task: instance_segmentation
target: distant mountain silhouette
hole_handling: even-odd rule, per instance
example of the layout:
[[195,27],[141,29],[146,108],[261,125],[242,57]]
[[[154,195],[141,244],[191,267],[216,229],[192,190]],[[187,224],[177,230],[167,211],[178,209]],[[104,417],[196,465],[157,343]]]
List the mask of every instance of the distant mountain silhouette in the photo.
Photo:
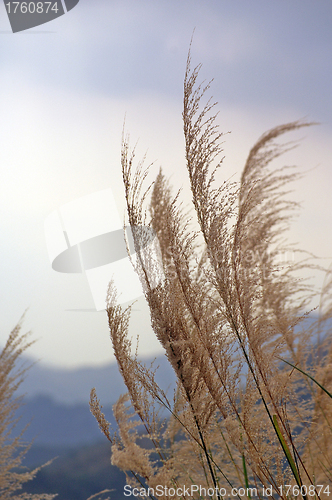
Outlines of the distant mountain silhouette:
[[[16,413],[19,420],[14,432],[16,436],[25,426],[24,441],[33,443],[22,464],[30,469],[55,458],[54,462],[40,471],[34,480],[27,484],[22,491],[29,493],[41,493],[46,491],[59,494],[59,500],[84,500],[89,496],[106,488],[112,489],[111,498],[117,500],[123,497],[123,487],[126,483],[124,474],[110,464],[111,450],[110,444],[101,432],[95,419],[89,411],[89,394],[92,387],[96,387],[98,397],[100,398],[104,414],[115,430],[116,425],[113,415],[112,406],[121,394],[126,391],[116,363],[99,368],[84,368],[69,370],[50,368],[37,363],[28,370],[26,378],[20,389],[20,393],[25,393],[23,403]],[[166,359],[161,357],[156,360],[155,366],[159,366],[156,377],[165,391],[176,379]],[[32,360],[24,359],[25,365],[30,365]],[[152,359],[144,360],[149,367]]]
[[[57,403],[48,396],[38,396],[28,400],[17,410],[16,416],[20,418],[15,430],[16,435],[28,424],[24,434],[24,440],[28,442],[34,441],[33,448],[36,446],[59,447],[71,448],[83,445],[87,445],[106,439],[101,432],[95,419],[90,412],[88,401],[74,405],[65,405]],[[103,412],[114,429],[116,426],[112,410],[112,405],[103,406]]]
[[[42,469],[33,480],[29,482],[22,488],[25,493],[40,494],[46,492],[58,494],[57,500],[86,500],[89,496],[94,494],[101,490],[108,489],[112,490],[110,494],[101,496],[100,498],[108,498],[109,496],[114,500],[122,500],[124,497],[124,486],[126,483],[125,474],[115,467],[111,465],[111,445],[106,441],[87,446],[83,446],[77,449],[69,450],[64,450],[57,448],[42,448],[34,446],[27,456],[36,460],[26,460],[23,464],[29,467],[35,465],[39,465],[49,459],[57,456],[53,463]],[[32,453],[34,448],[35,454]]]
[[[68,405],[75,405],[83,403],[88,404],[91,389],[95,386],[98,397],[103,405],[107,405],[114,404],[122,393],[126,393],[126,388],[123,382],[117,366],[116,362],[100,367],[91,367],[75,369],[63,369],[45,366],[37,362],[28,371],[25,379],[18,391],[19,394],[25,394],[25,401],[42,395],[50,397],[57,403]],[[168,389],[175,381],[175,377],[171,368],[165,356],[158,356],[153,366],[159,366],[156,376],[158,382],[164,390]],[[149,367],[154,358],[142,359]],[[31,364],[27,359],[26,364]]]

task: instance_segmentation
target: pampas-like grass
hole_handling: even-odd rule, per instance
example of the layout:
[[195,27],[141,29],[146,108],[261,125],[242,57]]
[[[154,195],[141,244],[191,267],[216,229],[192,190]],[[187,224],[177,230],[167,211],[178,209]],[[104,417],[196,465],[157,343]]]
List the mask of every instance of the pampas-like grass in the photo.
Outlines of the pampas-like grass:
[[[173,488],[180,493],[174,498],[198,498],[202,495],[194,489],[184,493],[182,487],[196,485],[210,490],[209,497],[222,498],[221,489],[244,488],[248,498],[251,494],[249,488],[255,488],[259,497],[264,496],[263,488],[272,487],[272,496],[286,499],[294,496],[328,498],[332,467],[331,436],[332,401],[315,380],[331,392],[331,333],[328,329],[331,312],[331,280],[329,275],[324,290],[326,306],[317,324],[307,326],[305,313],[315,292],[309,285],[295,278],[294,272],[308,265],[306,258],[297,264],[278,265],[278,256],[284,252],[282,236],[297,205],[287,198],[288,186],[299,174],[287,168],[273,169],[272,162],[290,148],[277,142],[280,136],[311,124],[298,121],[279,126],[265,133],[250,151],[239,184],[225,181],[220,187],[215,184],[216,173],[222,166],[221,134],[216,124],[215,104],[211,100],[200,106],[210,85],[196,85],[200,66],[192,70],[189,53],[184,83],[184,104],[183,115],[186,161],[197,228],[192,230],[192,225],[161,171],[152,186],[145,191],[143,186],[148,171],[141,164],[134,170],[134,154],[124,136],[121,159],[129,224],[132,228],[137,258],[136,266],[150,310],[152,327],[177,377],[177,389],[171,399],[156,384],[153,368],[144,366],[136,357],[132,357],[128,328],[130,308],[123,310],[116,302],[116,288],[110,283],[107,309],[111,338],[116,358],[129,393],[113,407],[120,432],[111,434],[94,391],[91,400],[91,408],[101,429],[113,445],[112,462],[126,472],[131,483],[146,488],[151,498],[167,498],[165,491],[157,495],[157,485]],[[159,266],[148,254],[141,228],[147,224],[156,234],[159,242],[161,259]],[[150,194],[150,205],[147,213],[144,206]],[[155,287],[157,273],[164,276]],[[154,261],[154,267],[145,263]]]
[[22,369],[17,370],[16,366],[19,356],[32,344],[28,340],[28,334],[21,334],[21,324],[23,317],[10,334],[5,346],[0,355],[0,494],[1,500],[50,500],[56,497],[56,495],[48,494],[33,495],[25,493],[19,493],[23,485],[34,478],[41,467],[28,471],[21,466],[22,460],[31,446],[23,441],[23,432],[19,435],[11,438],[11,434],[15,426],[15,412],[20,405],[20,398],[15,396],[15,391],[23,380],[26,370]]

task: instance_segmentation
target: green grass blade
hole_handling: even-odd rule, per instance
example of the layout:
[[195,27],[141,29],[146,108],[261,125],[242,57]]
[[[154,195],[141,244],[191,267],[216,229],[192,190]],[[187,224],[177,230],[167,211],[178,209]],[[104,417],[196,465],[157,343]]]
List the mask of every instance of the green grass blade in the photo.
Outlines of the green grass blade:
[[273,415],[273,422],[281,444],[284,452],[292,471],[298,485],[301,488],[302,485],[298,471],[293,458],[291,454],[285,439],[280,429],[277,419],[277,415]]
[[281,360],[292,367],[297,370],[310,379],[317,385],[332,399],[332,394],[326,389],[316,380],[309,374],[305,372],[301,369],[295,365],[281,358],[280,358]]
[[249,486],[247,470],[246,465],[245,455],[243,453],[242,456],[243,470],[244,474],[245,484],[248,497],[251,498]]

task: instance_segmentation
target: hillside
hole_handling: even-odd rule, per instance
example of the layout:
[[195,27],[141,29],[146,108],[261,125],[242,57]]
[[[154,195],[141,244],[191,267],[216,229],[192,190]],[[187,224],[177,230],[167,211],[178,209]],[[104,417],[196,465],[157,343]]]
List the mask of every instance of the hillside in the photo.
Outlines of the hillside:
[[[65,452],[58,449],[59,455],[51,464],[44,468],[38,473],[36,478],[25,486],[24,491],[28,493],[43,493],[45,492],[58,494],[57,500],[86,500],[89,496],[105,489],[113,490],[110,494],[112,500],[118,500],[123,499],[123,488],[126,483],[125,475],[115,467],[111,465],[110,460],[111,452],[110,445],[107,441]],[[51,449],[35,447],[40,457],[44,452],[44,456],[50,455]],[[30,465],[28,460],[25,465]],[[106,494],[101,498],[107,498]]]
[[[15,430],[16,435],[28,424],[23,439],[28,442],[33,440],[33,444],[26,456],[23,465],[29,468],[42,465],[51,459],[55,459],[51,464],[41,470],[33,481],[26,484],[24,491],[28,493],[40,493],[44,492],[57,493],[59,500],[86,500],[89,496],[107,488],[112,489],[111,498],[116,500],[123,497],[123,487],[125,483],[125,475],[110,464],[111,450],[110,444],[102,434],[89,409],[89,395],[92,387],[96,387],[106,417],[115,429],[116,425],[113,417],[112,406],[121,394],[126,391],[117,367],[116,363],[98,368],[82,368],[74,370],[54,369],[35,362],[28,372],[26,378],[18,392],[25,395],[22,405],[16,414],[20,419]],[[160,367],[157,372],[157,380],[165,390],[174,384],[174,376],[165,358],[158,358],[155,365]],[[25,357],[24,364],[29,366],[32,361]],[[148,359],[144,361],[149,366],[153,359]]]
[[[113,404],[126,390],[117,366],[116,362],[100,367],[90,367],[75,369],[64,369],[45,366],[41,363],[35,362],[25,358],[25,364],[29,366],[34,363],[28,371],[26,378],[20,387],[18,393],[25,394],[27,400],[41,395],[45,395],[51,398],[56,402],[67,405],[74,405],[88,402],[91,389],[95,387],[99,398],[104,405]],[[159,366],[156,377],[158,382],[165,391],[170,385],[174,383],[175,378],[167,360],[164,356],[158,356],[153,366]],[[154,358],[143,359],[147,366],[151,366],[150,365]]]

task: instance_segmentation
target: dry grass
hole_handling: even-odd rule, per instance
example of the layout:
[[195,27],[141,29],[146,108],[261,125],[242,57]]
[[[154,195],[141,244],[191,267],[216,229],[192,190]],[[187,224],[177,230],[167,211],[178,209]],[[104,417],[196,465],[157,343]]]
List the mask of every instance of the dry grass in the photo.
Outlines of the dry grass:
[[14,428],[17,421],[15,418],[15,412],[20,405],[21,398],[15,396],[15,392],[25,376],[26,369],[17,369],[17,362],[21,354],[32,344],[28,342],[29,333],[25,334],[21,334],[21,325],[23,317],[10,334],[5,346],[0,355],[0,494],[1,500],[13,499],[14,500],[52,500],[56,495],[43,494],[39,495],[32,495],[24,493],[19,493],[25,482],[32,480],[40,469],[39,467],[31,471],[27,471],[26,468],[21,467],[22,460],[31,446],[23,441],[23,431],[19,436],[11,437]]
[[[294,272],[309,264],[306,258],[299,263],[280,266],[277,258],[286,251],[282,238],[296,204],[287,199],[288,184],[297,178],[297,173],[286,168],[274,169],[271,163],[290,147],[278,144],[277,139],[284,134],[311,125],[303,122],[294,122],[274,128],[263,135],[250,151],[239,184],[226,182],[216,187],[215,172],[222,167],[221,135],[216,124],[215,104],[210,101],[201,108],[202,99],[209,87],[196,85],[200,66],[191,70],[189,53],[184,84],[184,105],[183,116],[187,166],[197,227],[190,230],[192,225],[161,171],[151,189],[144,191],[143,186],[147,173],[141,164],[134,170],[134,152],[130,152],[128,140],[124,137],[122,151],[122,167],[127,205],[128,221],[133,230],[137,261],[136,266],[150,310],[152,327],[177,377],[177,389],[171,399],[155,384],[154,371],[131,356],[131,343],[128,336],[129,309],[123,310],[116,302],[116,289],[110,283],[107,312],[114,352],[129,393],[114,406],[114,413],[119,426],[118,434],[112,433],[102,413],[95,391],[91,395],[91,409],[105,435],[113,444],[112,463],[128,473],[128,479],[135,485],[178,487],[199,485],[205,488],[223,488],[257,487],[257,496],[263,497],[262,488],[271,486],[274,497],[293,497],[302,486],[302,497],[328,498],[327,491],[307,492],[303,485],[331,484],[332,457],[331,444],[332,400],[306,373],[321,383],[328,391],[332,392],[331,361],[331,333],[328,329],[331,312],[331,279],[328,275],[318,323],[308,325],[304,314],[315,292],[307,283],[296,279]],[[160,262],[148,251],[142,226],[148,226],[155,231],[160,247]],[[198,498],[205,495],[181,491],[175,498]],[[279,488],[287,484],[296,487],[287,494]],[[168,496],[157,494],[151,489],[151,498]],[[149,194],[150,198],[149,212],[144,209]],[[218,491],[209,496],[216,498],[222,496]],[[145,438],[143,446],[141,428]]]

